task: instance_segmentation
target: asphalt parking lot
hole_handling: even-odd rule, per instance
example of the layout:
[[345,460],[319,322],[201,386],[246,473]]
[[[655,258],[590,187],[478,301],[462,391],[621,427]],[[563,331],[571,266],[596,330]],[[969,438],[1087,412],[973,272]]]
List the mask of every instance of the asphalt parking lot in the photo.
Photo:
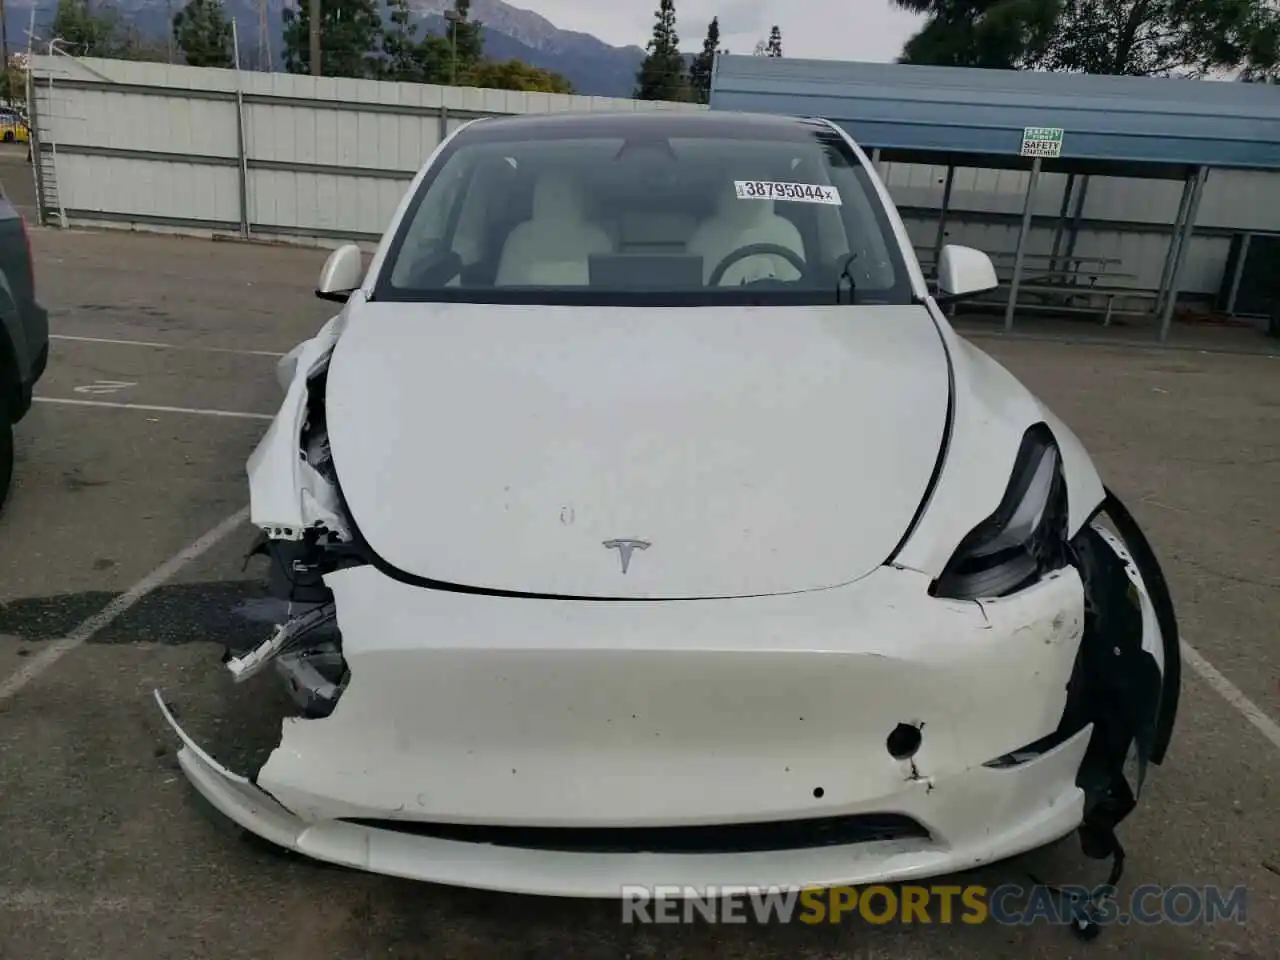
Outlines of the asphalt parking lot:
[[[244,463],[280,397],[272,374],[276,357],[316,330],[333,308],[309,296],[324,252],[124,233],[33,231],[37,278],[54,330],[51,364],[32,415],[20,426],[16,488],[0,528],[0,958],[202,957],[323,958],[385,957],[517,958],[917,958],[1280,957],[1280,555],[1280,358],[984,339],[980,343],[1031,385],[1082,436],[1111,484],[1143,523],[1166,567],[1186,638],[1202,659],[1187,668],[1178,730],[1166,765],[1154,771],[1139,809],[1121,828],[1129,856],[1122,888],[1139,884],[1248,886],[1247,924],[1130,926],[1108,930],[1095,944],[1081,945],[1060,928],[948,925],[624,926],[618,904],[514,897],[402,882],[292,859],[244,839],[201,805],[176,766],[173,740],[150,699],[154,687],[165,691],[191,733],[236,757],[241,730],[269,742],[274,735],[257,687],[233,687],[219,661],[224,639],[253,643],[263,628],[233,611],[262,594],[258,565],[242,566],[249,539]],[[1061,882],[1102,882],[1105,867],[1083,859],[1073,840],[954,881],[1027,884],[1029,872]]]

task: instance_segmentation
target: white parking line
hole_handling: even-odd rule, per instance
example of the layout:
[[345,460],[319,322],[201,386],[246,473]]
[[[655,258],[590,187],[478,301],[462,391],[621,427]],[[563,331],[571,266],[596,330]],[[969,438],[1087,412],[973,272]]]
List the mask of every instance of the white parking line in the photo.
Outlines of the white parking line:
[[1183,659],[1208,685],[1241,714],[1276,748],[1280,750],[1280,726],[1221,673],[1191,645],[1183,641],[1181,645]]
[[184,345],[160,342],[102,338],[55,334],[50,334],[49,339],[54,340],[143,347],[162,349],[221,353],[249,355],[277,358],[284,357],[284,353],[271,351],[192,345]]
[[243,507],[148,574],[109,603],[100,611],[83,621],[64,637],[47,644],[12,675],[0,682],[0,704],[12,697],[27,685],[57,663],[60,659],[80,646],[119,617],[151,592],[171,579],[184,568],[234,532],[249,517],[249,507]]
[[104,401],[89,400],[70,398],[34,397],[32,402],[50,404],[125,409],[144,411],[258,420],[272,420],[275,414],[234,411],[204,408],[196,408]]

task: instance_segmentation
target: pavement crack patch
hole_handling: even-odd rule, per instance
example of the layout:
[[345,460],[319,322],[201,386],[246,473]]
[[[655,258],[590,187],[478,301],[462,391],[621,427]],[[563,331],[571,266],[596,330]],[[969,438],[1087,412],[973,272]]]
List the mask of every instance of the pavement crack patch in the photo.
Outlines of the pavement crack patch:
[[[243,613],[245,607],[268,596],[265,583],[255,580],[167,584],[151,592],[128,611],[87,641],[93,644],[123,644],[143,642],[177,645],[203,642],[224,644],[234,649],[249,649],[261,641],[267,626]],[[80,623],[112,601],[118,592],[89,591],[81,593],[18,599],[0,605],[0,634],[12,635],[25,642],[45,642],[63,637]]]
[[55,640],[65,635],[90,616],[110,603],[120,592],[87,591],[79,593],[39,598],[26,598],[0,603],[0,634],[11,635],[28,642]]

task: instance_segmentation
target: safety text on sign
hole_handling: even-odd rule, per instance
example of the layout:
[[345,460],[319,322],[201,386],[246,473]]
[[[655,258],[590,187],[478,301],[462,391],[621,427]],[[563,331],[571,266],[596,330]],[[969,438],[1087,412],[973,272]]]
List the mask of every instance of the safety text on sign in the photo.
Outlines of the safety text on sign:
[[1020,155],[1026,157],[1057,158],[1061,156],[1064,133],[1063,128],[1027,127],[1023,132]]

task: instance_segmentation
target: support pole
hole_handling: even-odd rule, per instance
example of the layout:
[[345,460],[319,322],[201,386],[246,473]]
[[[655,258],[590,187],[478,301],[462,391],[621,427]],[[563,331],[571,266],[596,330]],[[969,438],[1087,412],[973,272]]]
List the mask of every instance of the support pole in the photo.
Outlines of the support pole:
[[1038,183],[1042,162],[1041,157],[1034,157],[1030,173],[1024,203],[1024,207],[1015,257],[1015,261],[1009,297],[1006,309],[1004,324],[1005,333],[1011,331],[1013,326],[1017,297],[1022,275],[1026,243],[1030,229],[1032,218],[1035,190]]
[[232,18],[232,33],[235,70],[235,100],[237,143],[240,234],[246,240],[249,236],[249,219],[247,177],[247,159],[243,92],[237,22]]
[[1239,289],[1253,234],[1248,232],[1243,234],[1233,275],[1225,311],[1228,316],[1235,316]]
[[876,169],[878,174],[880,170],[881,148],[877,147],[873,149],[871,157],[872,164]]
[[1154,316],[1159,317],[1163,315],[1164,302],[1168,291],[1174,265],[1177,256],[1180,239],[1194,189],[1194,175],[1189,173],[1185,180],[1178,208],[1171,231],[1154,308]]
[[[43,227],[49,224],[50,210],[45,193],[43,172],[45,168],[44,162],[40,112],[37,103],[36,91],[32,68],[25,70],[29,123],[29,145],[32,161],[31,165],[35,188],[37,223]],[[34,21],[35,8],[32,7],[32,20]]]
[[309,50],[311,74],[317,77],[322,75],[321,64],[322,60],[321,37],[321,0],[308,0],[309,6]]
[[952,195],[956,170],[954,164],[948,163],[946,176],[933,253],[934,272],[936,276],[941,250],[944,243],[948,213]]
[[1089,175],[1082,175],[1080,183],[1080,188],[1076,196],[1071,224],[1069,229],[1067,246],[1063,256],[1068,259],[1074,257],[1077,242],[1079,234],[1079,226],[1084,210],[1090,179]]
[[1068,216],[1075,183],[1075,173],[1070,173],[1067,178],[1051,251],[1051,257],[1049,267],[1050,273],[1056,273],[1058,264],[1057,260]]
[[1200,167],[1197,173],[1185,223],[1162,313],[1160,331],[1160,342],[1165,342],[1169,334],[1173,312],[1176,304],[1181,276],[1192,237],[1200,203],[1209,168]]

